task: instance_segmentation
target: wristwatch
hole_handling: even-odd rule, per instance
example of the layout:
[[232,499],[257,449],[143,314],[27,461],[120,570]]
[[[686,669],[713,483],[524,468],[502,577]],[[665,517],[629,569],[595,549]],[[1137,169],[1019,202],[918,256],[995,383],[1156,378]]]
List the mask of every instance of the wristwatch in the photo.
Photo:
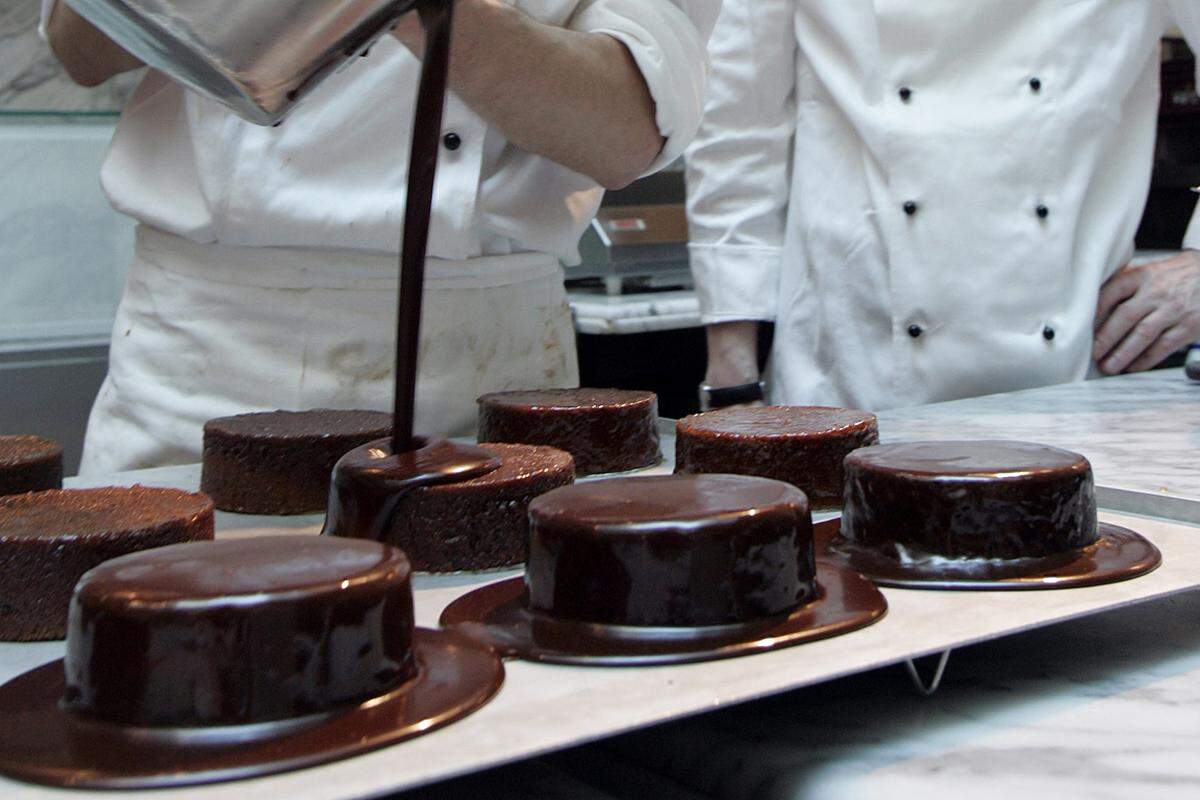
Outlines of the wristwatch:
[[764,382],[759,381],[751,383],[725,387],[714,387],[701,383],[698,391],[700,407],[703,412],[729,406],[758,401],[765,399]]

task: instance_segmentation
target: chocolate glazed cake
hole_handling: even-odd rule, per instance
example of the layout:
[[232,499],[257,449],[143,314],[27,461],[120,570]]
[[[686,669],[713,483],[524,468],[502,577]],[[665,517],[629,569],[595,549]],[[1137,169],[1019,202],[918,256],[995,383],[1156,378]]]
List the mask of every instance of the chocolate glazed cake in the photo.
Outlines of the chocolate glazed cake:
[[501,460],[497,470],[469,480],[421,488],[401,499],[385,540],[403,549],[418,570],[433,572],[487,569],[520,564],[524,560],[528,527],[528,507],[533,498],[574,481],[572,456],[556,448],[513,444],[486,444],[479,447]]
[[0,495],[20,494],[27,492],[62,488],[63,452],[61,445],[41,437],[29,435],[0,436]]
[[578,388],[514,391],[486,394],[477,399],[480,407],[478,441],[545,445],[565,450],[574,457],[577,475],[584,476],[601,473],[618,472],[651,466],[660,462],[660,447],[657,426],[657,397],[652,392],[611,389]]
[[766,407],[734,407],[688,416],[678,421],[676,429],[676,472],[683,474],[706,473],[730,473],[759,476],[788,482],[802,489],[816,508],[841,505],[843,483],[843,460],[849,452],[878,442],[877,418],[871,413],[846,409],[819,407],[770,406]]
[[712,626],[742,623],[789,613],[814,596],[814,561],[811,519],[805,495],[794,487],[778,481],[735,475],[629,477],[560,488],[535,500],[530,507],[531,530],[525,580],[530,611],[562,619],[626,626]]
[[332,469],[340,457],[358,446],[391,434],[392,416],[383,412],[317,409],[309,411],[280,411],[246,414],[210,420],[204,427],[201,490],[210,495],[218,509],[246,514],[285,515],[321,512],[326,507]]
[[1080,454],[1042,445],[1004,441],[951,441],[892,444],[860,449],[846,458],[846,499],[840,534],[853,545],[873,549],[895,558],[933,555],[949,558],[1012,559],[1047,556],[1087,547],[1097,540],[1097,512],[1090,463]]
[[65,710],[109,722],[137,726],[237,725],[293,718],[329,711],[382,695],[412,677],[416,670],[412,652],[414,623],[409,564],[402,551],[372,543],[294,536],[179,545],[111,561],[89,572],[80,582],[71,601],[64,701]]
[[54,490],[0,498],[0,641],[28,641],[62,638],[65,634],[68,607],[74,585],[85,572],[108,560],[140,550],[213,537],[213,505],[206,496],[178,490],[138,487]]
[[312,766],[387,746],[452,723],[482,706],[496,693],[505,677],[502,662],[491,650],[455,633],[415,627],[409,564],[402,551],[377,543],[297,535],[181,544],[114,559],[85,574],[72,597],[65,658],[29,670],[0,687],[0,773],[53,787],[120,789],[157,788],[240,779]]
[[[524,560],[528,525],[528,508],[532,498],[574,481],[572,456],[555,448],[513,444],[484,444],[476,448],[495,460],[491,471],[457,480],[402,487],[396,491],[386,513],[365,515],[376,523],[366,528],[350,519],[359,516],[351,506],[362,501],[362,488],[356,490],[341,463],[338,469],[325,533],[333,535],[377,539],[404,549],[416,570],[431,572],[489,569],[519,564]],[[346,462],[363,458],[363,452],[382,442],[348,454]]]

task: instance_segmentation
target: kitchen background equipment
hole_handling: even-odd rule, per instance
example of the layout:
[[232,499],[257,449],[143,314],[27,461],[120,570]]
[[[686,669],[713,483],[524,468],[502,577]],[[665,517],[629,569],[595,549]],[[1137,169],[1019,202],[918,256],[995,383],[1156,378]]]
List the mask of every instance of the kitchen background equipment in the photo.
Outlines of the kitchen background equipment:
[[636,182],[625,189],[608,193],[597,216],[582,237],[580,244],[581,264],[566,268],[567,286],[574,288],[602,288],[609,297],[651,290],[689,288],[693,286],[688,264],[688,233],[685,206],[686,193],[682,161],[678,162],[666,171]]

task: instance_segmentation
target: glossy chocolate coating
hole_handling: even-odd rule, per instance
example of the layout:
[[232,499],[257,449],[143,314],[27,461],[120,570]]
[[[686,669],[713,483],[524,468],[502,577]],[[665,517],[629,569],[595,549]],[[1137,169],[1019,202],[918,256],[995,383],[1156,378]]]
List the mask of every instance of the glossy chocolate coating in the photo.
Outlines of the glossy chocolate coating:
[[1008,559],[1045,556],[1085,547],[1097,539],[1097,515],[1091,466],[1082,455],[1044,445],[1003,441],[952,441],[890,444],[858,450],[846,458],[846,498],[841,530],[844,537],[857,544],[895,553],[897,544],[917,553],[956,557]]
[[332,469],[341,457],[354,448],[390,434],[392,427],[391,414],[373,411],[316,409],[308,411],[279,411],[245,414],[209,420],[204,427],[201,490],[210,495],[219,509],[241,513],[282,515],[318,512],[326,507]]
[[613,479],[559,488],[538,498],[530,506],[531,531],[525,580],[531,610],[561,618],[608,624],[643,626],[700,626],[739,623],[790,612],[812,596],[814,569],[811,517],[804,493],[782,482],[745,476],[703,475]]
[[65,670],[65,707],[77,713],[117,723],[145,726],[202,726],[264,722],[323,712],[378,696],[398,686],[415,672],[411,651],[413,615],[409,562],[401,551],[384,545],[307,536],[285,536],[178,545],[115,559],[89,572],[78,584],[71,602]]
[[382,536],[384,541],[405,550],[415,570],[430,572],[491,569],[519,564],[524,560],[528,533],[528,505],[534,497],[574,481],[571,455],[554,448],[511,444],[484,444],[478,448],[499,460],[500,467],[478,477],[448,483],[415,487],[399,498],[390,523]]
[[481,448],[453,443],[443,439],[417,440],[418,449],[398,454],[391,453],[391,440],[383,439],[355,449],[345,455],[334,468],[323,535],[385,541],[403,497],[422,487],[469,480],[499,469],[500,460]]
[[0,496],[61,488],[63,468],[62,446],[53,441],[33,435],[0,436]]
[[575,460],[576,473],[581,476],[630,470],[654,465],[660,461],[660,443],[657,427],[657,396],[651,392],[612,389],[579,388],[514,391],[486,394],[478,399],[480,408],[478,441],[545,445],[568,451]]
[[761,476],[790,483],[804,490],[813,506],[838,506],[842,500],[843,460],[849,452],[878,442],[877,422],[873,414],[856,410],[820,407],[769,406],[765,407],[733,407],[685,417],[677,422],[676,471],[681,474],[710,473],[730,473]]
[[214,531],[213,504],[207,496],[172,489],[136,487],[52,490],[0,498],[0,641],[29,641],[62,638],[66,632],[68,608],[76,582],[89,570],[106,561],[142,550],[190,541],[213,539]]

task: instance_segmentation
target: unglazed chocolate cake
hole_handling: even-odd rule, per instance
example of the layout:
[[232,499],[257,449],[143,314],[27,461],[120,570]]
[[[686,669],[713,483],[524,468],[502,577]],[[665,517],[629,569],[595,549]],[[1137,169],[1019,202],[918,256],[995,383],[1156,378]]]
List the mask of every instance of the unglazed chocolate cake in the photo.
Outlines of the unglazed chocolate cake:
[[565,450],[573,456],[577,474],[583,476],[601,473],[618,472],[652,466],[660,461],[660,447],[657,426],[657,396],[651,392],[611,389],[579,388],[514,391],[486,394],[479,398],[479,442],[500,442],[545,445]]
[[390,691],[416,673],[412,650],[414,624],[409,562],[401,551],[374,543],[305,536],[287,536],[179,545],[113,560],[89,572],[78,585],[71,602],[64,703],[69,711],[111,722],[139,726],[237,725],[298,717],[354,704]]
[[0,498],[0,640],[25,641],[62,638],[65,632],[68,607],[73,587],[85,572],[108,560],[140,550],[213,537],[213,505],[206,496],[175,490],[138,487],[54,490]]
[[8,495],[62,488],[63,452],[62,446],[48,439],[31,435],[0,436],[0,495]]
[[204,426],[201,490],[210,495],[218,509],[249,514],[284,515],[320,512],[326,508],[332,469],[341,456],[362,444],[389,435],[392,425],[391,414],[369,411],[316,409],[308,411],[280,411],[245,414],[211,420]]
[[846,496],[840,534],[851,543],[897,557],[934,555],[950,558],[1012,559],[1049,556],[1085,547],[1097,540],[1097,511],[1090,463],[1080,454],[1044,445],[1006,441],[930,441],[881,445],[857,450],[846,458]]
[[[416,570],[434,572],[489,569],[518,564],[524,560],[530,500],[574,480],[572,456],[552,447],[514,444],[483,444],[475,448],[494,460],[492,468],[482,474],[418,485],[399,486],[382,511],[362,514],[363,498],[381,490],[380,484],[391,476],[371,469],[369,465],[385,460],[387,442],[377,442],[352,452],[337,466],[325,533],[332,535],[377,539],[404,549]],[[461,447],[437,442],[433,448],[422,448],[418,453]],[[367,467],[356,474],[348,468],[355,463]],[[362,485],[363,478],[378,485]]]
[[579,484],[547,493],[530,504],[530,537],[525,579],[530,611],[559,618],[612,625],[649,626],[707,626],[743,623],[792,612],[814,595],[814,563],[811,518],[806,497],[792,485],[767,479],[732,475],[630,477]]
[[678,421],[676,429],[676,472],[683,474],[706,473],[730,473],[752,475],[785,481],[803,489],[814,506],[837,506],[842,500],[843,460],[849,452],[878,442],[877,418],[871,413],[847,409],[818,407],[769,406],[765,407],[734,407],[688,416]]

